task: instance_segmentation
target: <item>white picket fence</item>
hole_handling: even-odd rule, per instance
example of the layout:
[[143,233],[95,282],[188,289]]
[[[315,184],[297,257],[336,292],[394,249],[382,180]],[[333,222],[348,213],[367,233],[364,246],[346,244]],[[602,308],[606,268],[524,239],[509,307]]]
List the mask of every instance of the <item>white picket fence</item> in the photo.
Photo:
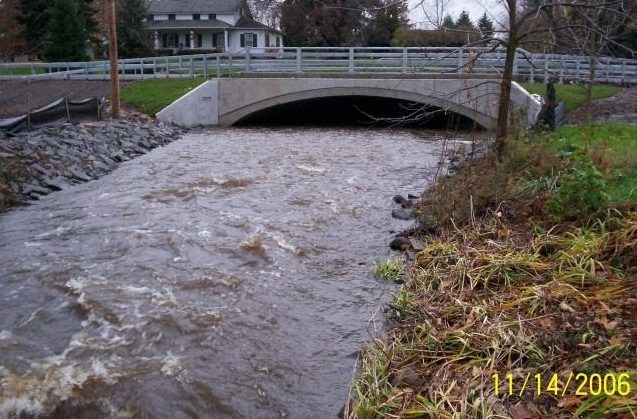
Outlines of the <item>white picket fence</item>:
[[[273,48],[257,54],[247,50],[239,54],[207,54],[180,56],[151,57],[119,60],[119,77],[127,80],[176,77],[230,77],[239,75],[332,74],[385,75],[426,77],[431,76],[454,77],[461,76],[484,77],[497,77],[503,72],[505,51],[482,48],[364,48],[354,47],[332,48],[288,48]],[[588,80],[593,66],[596,82],[631,84],[637,83],[637,60],[606,57],[594,59],[584,56],[530,53],[520,49],[516,53],[514,76],[519,80],[547,81],[551,77],[561,82],[568,81]],[[0,80],[85,79],[110,79],[110,66],[108,61],[91,61],[87,62],[41,63],[0,63]]]

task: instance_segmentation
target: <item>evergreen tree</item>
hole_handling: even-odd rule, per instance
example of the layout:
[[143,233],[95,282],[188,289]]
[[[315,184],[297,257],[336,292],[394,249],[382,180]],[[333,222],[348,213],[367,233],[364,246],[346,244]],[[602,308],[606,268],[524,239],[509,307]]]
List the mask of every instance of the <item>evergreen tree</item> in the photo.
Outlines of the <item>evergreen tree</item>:
[[407,16],[408,12],[406,3],[400,2],[395,2],[392,0],[386,0],[386,4],[380,4],[380,6],[370,19],[363,32],[363,46],[375,46],[379,47],[386,46],[390,46],[395,33],[401,28],[408,26],[408,20]]
[[284,37],[286,45],[305,46],[349,46],[362,44],[364,30],[369,21],[369,15],[364,11],[372,9],[379,4],[379,0],[284,0],[281,9],[281,28],[284,33]]
[[20,33],[24,30],[18,22],[17,23],[16,17],[19,11],[19,0],[0,0],[0,60],[12,60],[13,56],[23,51],[24,49],[24,43]]
[[443,20],[442,24],[442,28],[449,29],[455,29],[456,27],[456,25],[452,17],[448,14],[446,14]]
[[481,39],[492,39],[494,34],[494,26],[492,21],[487,17],[486,11],[484,13],[478,22],[478,28],[481,34]]
[[87,44],[89,37],[86,28],[86,15],[81,6],[84,1],[70,0],[55,0],[50,9],[50,19],[48,27],[49,36],[48,39],[48,44],[45,50],[45,59],[52,61],[83,61],[88,59],[86,52]]
[[28,52],[33,53],[40,53],[44,47],[46,41],[49,19],[49,0],[20,0],[18,6],[19,12],[16,18],[17,22],[23,26],[22,36],[25,40]]
[[466,31],[475,30],[475,28],[467,12],[463,10],[458,17],[455,23],[456,30],[457,29],[464,30]]
[[141,57],[150,55],[150,51],[145,33],[143,29],[143,19],[147,18],[148,12],[145,0],[119,0],[118,19],[117,25],[118,37],[118,52],[120,57],[124,58]]

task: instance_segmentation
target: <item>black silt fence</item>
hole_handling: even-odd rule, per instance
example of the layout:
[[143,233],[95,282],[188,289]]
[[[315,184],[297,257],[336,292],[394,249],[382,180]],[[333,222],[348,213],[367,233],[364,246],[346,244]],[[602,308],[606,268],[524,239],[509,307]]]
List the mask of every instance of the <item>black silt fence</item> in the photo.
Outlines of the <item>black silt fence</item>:
[[0,131],[11,133],[40,128],[46,126],[54,125],[66,122],[77,123],[97,120],[101,119],[101,115],[103,100],[96,98],[92,98],[79,101],[73,101],[66,99],[60,99],[45,106],[23,115],[17,117],[0,120]]

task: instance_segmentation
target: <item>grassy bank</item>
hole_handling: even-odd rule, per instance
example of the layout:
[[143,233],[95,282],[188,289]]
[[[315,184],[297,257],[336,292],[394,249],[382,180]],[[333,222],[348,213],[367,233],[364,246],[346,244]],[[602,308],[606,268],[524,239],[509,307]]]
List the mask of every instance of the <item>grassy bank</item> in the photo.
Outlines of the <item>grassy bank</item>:
[[158,112],[199,85],[206,81],[204,78],[186,78],[182,79],[158,79],[138,81],[125,86],[122,91],[122,100],[148,115],[153,116]]
[[499,161],[490,155],[467,163],[455,176],[439,179],[419,209],[424,249],[414,254],[414,261],[408,264],[402,258],[377,265],[378,276],[406,278],[389,310],[393,325],[385,338],[374,340],[363,352],[359,378],[355,382],[346,416],[361,418],[482,418],[637,417],[637,228],[636,125],[603,124],[584,127],[564,127],[555,133],[513,138],[506,156]]
[[[555,84],[557,100],[564,102],[566,112],[578,107],[585,103],[588,97],[588,89],[585,85],[565,84]],[[612,96],[616,94],[620,91],[620,87],[611,85],[593,85],[591,95],[593,100],[599,99]],[[535,94],[545,95],[546,91],[546,85],[542,83],[522,83],[522,86],[529,92]]]

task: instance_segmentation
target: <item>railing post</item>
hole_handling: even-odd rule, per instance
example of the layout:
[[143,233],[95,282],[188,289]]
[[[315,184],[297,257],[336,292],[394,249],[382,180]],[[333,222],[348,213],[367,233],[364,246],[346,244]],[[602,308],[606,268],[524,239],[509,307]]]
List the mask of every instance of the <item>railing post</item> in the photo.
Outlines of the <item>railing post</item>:
[[246,72],[250,72],[251,70],[251,52],[250,47],[246,47],[245,54],[245,70]]
[[534,82],[534,64],[532,58],[531,60],[531,64],[530,68],[529,77],[528,81],[531,83]]
[[407,73],[408,52],[407,48],[403,48],[402,53],[402,72],[403,74]]
[[219,79],[221,76],[221,68],[220,57],[218,54],[216,57],[216,70],[217,78]]
[[168,57],[165,57],[164,60],[165,62],[166,78],[169,78],[169,61]]
[[564,55],[561,55],[560,60],[560,70],[559,83],[562,84],[563,84],[564,80],[564,74],[565,66],[564,59]]
[[576,63],[576,74],[575,76],[576,80],[580,80],[581,76],[580,75],[581,66],[579,57],[578,56]]
[[625,75],[626,63],[626,59],[622,59],[622,66],[621,73],[622,84],[624,84],[626,79]]
[[297,47],[296,50],[296,71],[299,73],[303,72],[302,71],[302,51],[300,47]]
[[189,72],[190,78],[194,78],[195,77],[194,70],[194,65],[192,55],[189,60]]
[[354,73],[355,69],[354,62],[354,49],[355,48],[351,47],[349,49],[349,61],[348,59],[349,67],[348,72],[350,73]]
[[142,80],[145,79],[145,75],[144,60],[143,58],[140,58],[140,72]]
[[463,58],[464,50],[465,49],[461,48],[458,50],[457,59],[457,72],[462,72],[463,62]]
[[33,63],[32,62],[30,66],[31,68],[31,75],[35,75],[35,67]]
[[544,83],[547,84],[549,79],[549,67],[548,56],[545,52],[544,59]]
[[153,58],[153,78],[156,78],[157,76],[157,63],[156,58]]

